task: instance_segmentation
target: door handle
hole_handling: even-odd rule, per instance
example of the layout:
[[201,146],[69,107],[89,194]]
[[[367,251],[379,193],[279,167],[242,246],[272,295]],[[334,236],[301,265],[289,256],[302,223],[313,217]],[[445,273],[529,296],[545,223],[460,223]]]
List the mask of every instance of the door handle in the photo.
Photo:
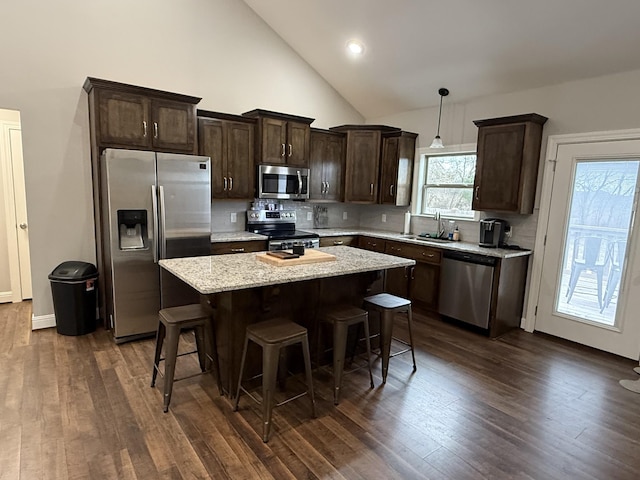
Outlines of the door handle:
[[479,186],[477,186],[475,190],[475,199],[478,200],[479,200]]
[[165,203],[164,190],[163,186],[159,186],[159,198],[160,220],[161,220],[160,225],[161,238],[160,239],[160,254],[161,258],[166,258],[166,248],[165,227],[166,223],[165,210]]
[[227,189],[227,177],[223,177],[224,183],[223,190],[226,191]]
[[158,139],[158,123],[156,122],[154,122],[154,138]]
[[233,187],[233,178],[231,177],[229,177],[229,191],[231,191]]
[[159,231],[158,224],[158,209],[156,187],[157,186],[153,185],[151,187],[152,202],[153,228],[153,239],[152,246],[154,263],[158,263],[158,235]]
[[20,223],[19,226],[21,229],[26,230],[27,228],[27,224],[25,223]]
[[394,187],[393,183],[390,187],[390,196],[393,197],[394,195]]
[[288,144],[289,149],[289,153],[288,156],[291,157],[292,155],[292,144]]
[[145,121],[143,121],[143,137],[147,137],[147,122]]
[[370,195],[373,196],[374,185],[372,182],[370,185]]
[[282,150],[281,157],[284,158],[285,156],[285,152],[286,154],[285,149],[286,147],[284,143],[282,143],[281,146]]
[[326,187],[325,194],[328,194],[329,192],[330,185],[329,182],[326,182]]

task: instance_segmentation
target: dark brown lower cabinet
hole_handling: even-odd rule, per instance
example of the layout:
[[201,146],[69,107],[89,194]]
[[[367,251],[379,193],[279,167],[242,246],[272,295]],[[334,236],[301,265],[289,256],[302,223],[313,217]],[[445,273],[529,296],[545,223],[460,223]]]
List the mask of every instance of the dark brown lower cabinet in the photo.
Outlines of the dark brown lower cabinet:
[[249,241],[221,242],[211,243],[211,254],[214,255],[238,253],[258,252],[267,250],[267,240],[251,240]]
[[358,240],[357,246],[360,248],[372,251],[383,253],[385,252],[385,241],[381,239],[373,237],[364,236],[360,236]]
[[357,246],[357,241],[358,241],[356,236],[334,236],[330,237],[320,237],[320,247],[333,246]]
[[440,262],[442,254],[441,250],[435,248],[390,241],[385,241],[385,253],[416,260],[416,265],[402,269],[388,270],[387,275],[386,292],[410,299],[416,307],[430,311],[437,311],[438,305],[440,275]]

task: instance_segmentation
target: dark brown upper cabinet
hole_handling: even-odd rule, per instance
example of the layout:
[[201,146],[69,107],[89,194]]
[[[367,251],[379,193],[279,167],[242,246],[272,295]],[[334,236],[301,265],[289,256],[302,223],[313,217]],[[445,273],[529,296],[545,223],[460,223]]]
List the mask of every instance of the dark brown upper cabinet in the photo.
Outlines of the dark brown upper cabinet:
[[379,203],[400,206],[409,206],[411,201],[412,176],[414,163],[417,134],[408,132],[400,132],[383,136]]
[[201,100],[199,98],[88,77],[83,87],[89,95],[90,115],[92,133],[99,148],[129,148],[179,153],[195,154],[197,150],[196,123],[196,104]]
[[346,133],[345,188],[344,201],[349,203],[372,204],[378,203],[381,160],[382,156],[382,139],[385,134],[400,134],[400,129],[381,125],[344,125],[330,128],[331,131]]
[[283,164],[304,167],[309,167],[310,131],[310,125],[315,119],[257,109],[243,114],[243,116],[257,119],[256,134],[256,163],[273,164]]
[[343,180],[344,168],[344,156],[345,134],[317,129],[311,129],[310,136],[310,200],[336,202],[342,201],[344,194]]
[[472,208],[477,211],[499,211],[526,214],[533,213],[543,126],[548,118],[532,113],[522,115],[474,121],[478,128],[477,159]]
[[255,120],[228,114],[198,110],[198,154],[211,157],[212,193],[212,198],[245,199],[253,199],[255,190],[254,141]]

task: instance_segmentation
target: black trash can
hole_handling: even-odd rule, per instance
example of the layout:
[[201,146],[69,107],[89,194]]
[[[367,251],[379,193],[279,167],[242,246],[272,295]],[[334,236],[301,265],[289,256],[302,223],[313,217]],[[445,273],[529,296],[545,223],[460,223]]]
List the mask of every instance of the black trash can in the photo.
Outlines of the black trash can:
[[57,266],[48,277],[51,282],[51,286],[56,320],[56,326],[58,334],[74,336],[86,334],[94,331],[96,327],[96,298],[98,273],[96,267],[90,263],[79,261],[66,261]]

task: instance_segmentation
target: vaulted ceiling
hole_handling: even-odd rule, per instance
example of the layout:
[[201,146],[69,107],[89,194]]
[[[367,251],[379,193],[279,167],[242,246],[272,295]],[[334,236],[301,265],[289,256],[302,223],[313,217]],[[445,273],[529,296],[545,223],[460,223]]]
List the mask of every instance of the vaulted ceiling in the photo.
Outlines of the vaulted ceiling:
[[[640,68],[640,0],[449,0],[436,2],[432,0],[244,0],[277,34],[368,120],[405,111],[435,106],[439,103],[438,88],[447,87],[451,92],[448,101],[463,102],[474,97],[518,91]],[[359,39],[365,46],[365,54],[358,59],[347,55],[345,45],[349,39]]]

